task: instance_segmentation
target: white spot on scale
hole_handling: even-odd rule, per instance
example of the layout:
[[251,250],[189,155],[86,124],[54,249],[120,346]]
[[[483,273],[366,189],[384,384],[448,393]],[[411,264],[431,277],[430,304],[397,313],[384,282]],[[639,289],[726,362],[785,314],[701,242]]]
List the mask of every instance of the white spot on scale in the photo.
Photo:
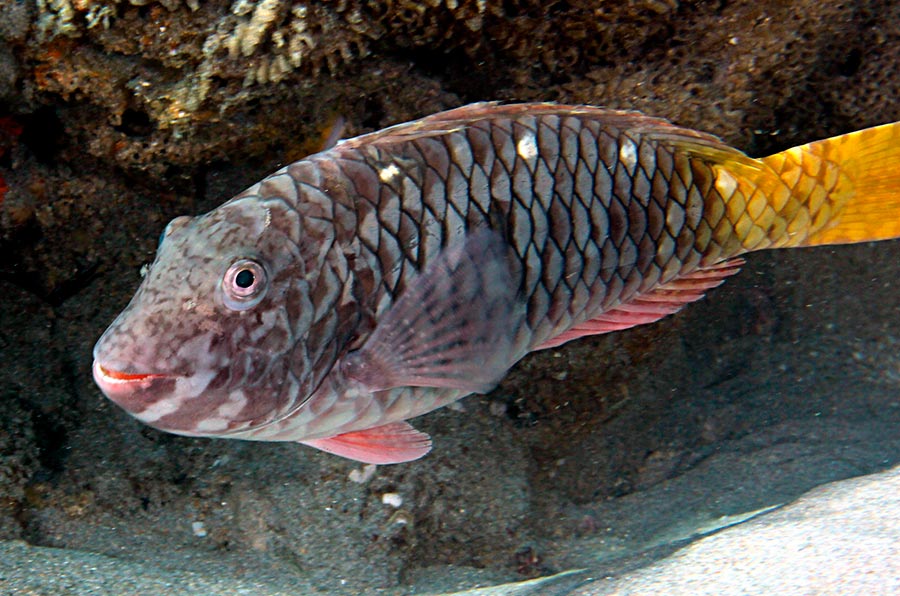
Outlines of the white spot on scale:
[[212,433],[217,433],[228,429],[229,421],[228,419],[216,417],[212,417],[204,419],[197,423],[192,432],[207,434]]
[[158,401],[139,413],[134,413],[135,417],[145,423],[150,424],[178,411],[187,399],[195,398],[204,392],[215,376],[213,371],[199,373],[189,377],[177,377],[175,381],[175,388],[169,396]]
[[736,178],[731,173],[724,169],[718,169],[716,174],[715,187],[723,199],[728,199],[735,193],[738,184]]
[[173,396],[174,397],[165,398],[153,404],[144,410],[133,415],[139,420],[145,423],[150,424],[162,418],[167,415],[177,411],[181,406],[184,401]]
[[383,182],[387,183],[400,174],[400,169],[394,164],[393,164],[381,169],[379,172],[379,179]]
[[536,157],[537,153],[537,148],[535,136],[530,134],[524,136],[517,142],[516,149],[518,155],[523,159],[527,161]]
[[[188,377],[178,377],[173,395],[182,400],[197,397],[204,393],[211,382],[216,377],[216,372],[212,370],[204,370]],[[210,358],[205,361],[194,360],[202,365],[211,365]]]
[[630,175],[634,174],[636,163],[637,165],[637,149],[635,145],[631,140],[626,138],[622,142],[619,149],[619,159],[623,164]]
[[237,390],[229,393],[228,400],[217,408],[217,414],[226,419],[234,419],[244,408],[248,401],[243,391],[241,390]]

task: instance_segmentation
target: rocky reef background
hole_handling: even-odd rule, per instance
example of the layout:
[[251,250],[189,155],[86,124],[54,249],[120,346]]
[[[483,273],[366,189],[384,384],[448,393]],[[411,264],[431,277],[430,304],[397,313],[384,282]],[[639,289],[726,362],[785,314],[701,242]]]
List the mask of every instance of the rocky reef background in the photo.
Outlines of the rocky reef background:
[[[423,418],[419,425],[435,437],[435,451],[420,463],[380,468],[363,483],[348,478],[360,466],[301,447],[177,438],[145,428],[105,401],[90,380],[91,346],[137,286],[167,220],[208,210],[274,169],[318,149],[340,118],[351,136],[476,100],[553,101],[636,109],[715,134],[754,156],[900,118],[900,4],[883,1],[461,0],[210,1],[0,0],[0,540],[86,551],[175,571],[188,569],[268,587],[303,581],[328,593],[434,586],[468,585],[533,577],[640,550],[693,514],[726,515],[783,501],[820,482],[876,470],[898,460],[898,344],[900,249],[896,243],[753,255],[743,273],[704,301],[654,326],[578,342],[527,358],[493,394]],[[686,490],[695,500],[670,496],[691,473],[705,480]],[[661,512],[647,528],[643,510]],[[640,499],[655,494],[657,510]]]

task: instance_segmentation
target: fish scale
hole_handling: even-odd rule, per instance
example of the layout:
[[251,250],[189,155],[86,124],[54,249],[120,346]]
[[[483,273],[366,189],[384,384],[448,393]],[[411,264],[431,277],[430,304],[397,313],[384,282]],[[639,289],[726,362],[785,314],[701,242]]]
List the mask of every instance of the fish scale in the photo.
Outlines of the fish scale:
[[[550,113],[523,118],[499,117],[459,124],[459,130],[432,136],[422,130],[420,138],[344,144],[309,161],[327,163],[331,178],[321,174],[317,183],[332,190],[332,198],[345,197],[362,226],[343,230],[345,243],[358,236],[365,250],[362,258],[384,293],[373,287],[364,293],[374,301],[375,317],[390,307],[393,298],[444,248],[475,227],[498,227],[523,265],[523,291],[532,346],[603,308],[610,308],[650,285],[668,280],[696,266],[707,247],[696,243],[695,230],[700,218],[685,219],[689,207],[697,214],[703,207],[689,202],[707,194],[707,201],[724,201],[719,195],[695,184],[713,178],[699,160],[678,159],[671,147],[623,130],[616,125],[627,122],[627,115],[615,112],[610,125],[585,117],[564,117]],[[399,213],[416,227],[401,238],[386,222]],[[578,138],[578,152],[568,160],[559,157],[559,146],[573,146]],[[573,301],[574,288],[583,287],[581,299]],[[372,235],[372,221],[379,221],[377,238]],[[582,226],[578,240],[573,220]],[[623,152],[633,160],[630,164],[622,161]],[[422,238],[432,239],[419,251]],[[572,217],[581,209],[587,216]],[[353,190],[335,194],[335,188]]]
[[166,229],[153,266],[133,299],[94,347],[94,378],[105,394],[148,425],[184,435],[298,442],[367,463],[394,463],[419,458],[431,448],[430,439],[404,421],[475,392],[488,392],[523,355],[582,337],[651,323],[696,300],[739,270],[743,253],[762,249],[874,240],[900,237],[900,124],[890,124],[801,146],[756,160],[708,135],[639,114],[584,106],[475,104],[351,139],[277,171],[205,216],[175,219]]

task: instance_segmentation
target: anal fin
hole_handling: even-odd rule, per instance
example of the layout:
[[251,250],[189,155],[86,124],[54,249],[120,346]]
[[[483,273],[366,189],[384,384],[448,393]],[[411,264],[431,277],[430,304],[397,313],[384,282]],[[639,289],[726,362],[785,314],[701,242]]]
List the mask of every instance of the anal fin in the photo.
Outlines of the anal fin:
[[323,451],[368,464],[390,464],[408,462],[421,458],[431,450],[431,440],[428,434],[418,431],[406,422],[401,421],[359,431],[345,433],[326,438],[306,440],[298,442]]
[[707,291],[720,285],[728,277],[737,273],[745,261],[740,258],[734,258],[690,273],[659,286],[650,292],[641,294],[594,318],[578,324],[537,346],[535,350],[551,348],[581,337],[600,334],[627,329],[632,327],[657,321],[680,310],[683,306],[701,299]]

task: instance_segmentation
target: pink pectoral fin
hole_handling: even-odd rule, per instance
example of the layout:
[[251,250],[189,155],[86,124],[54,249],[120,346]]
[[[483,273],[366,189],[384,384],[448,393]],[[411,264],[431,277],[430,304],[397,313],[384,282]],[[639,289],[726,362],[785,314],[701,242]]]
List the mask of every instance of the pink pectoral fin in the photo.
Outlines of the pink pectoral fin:
[[368,464],[390,464],[408,462],[421,458],[431,450],[431,438],[426,434],[418,431],[406,422],[396,422],[389,424],[364,430],[351,432],[320,439],[305,440],[299,442],[323,451]]

